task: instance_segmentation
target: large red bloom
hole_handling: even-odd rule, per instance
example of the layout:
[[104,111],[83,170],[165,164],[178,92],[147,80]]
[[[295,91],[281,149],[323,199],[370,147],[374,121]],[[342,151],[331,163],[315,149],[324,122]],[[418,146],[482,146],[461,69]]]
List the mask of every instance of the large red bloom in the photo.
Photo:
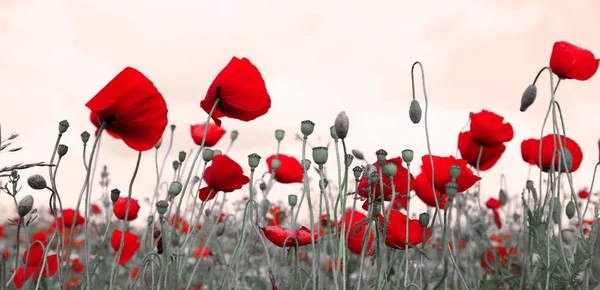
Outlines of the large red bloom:
[[[268,227],[261,228],[266,238],[279,247],[295,247],[297,242],[299,247],[304,246],[311,243],[311,230],[303,226],[299,229],[295,231],[291,231],[287,230],[280,226],[266,226]],[[318,237],[318,232],[314,232],[314,237],[315,241]]]
[[[362,252],[364,238],[368,239],[367,240],[365,251],[366,255],[371,255],[373,252],[373,241],[374,237],[372,229],[369,228],[367,233],[368,224],[365,221],[367,217],[366,215],[362,213],[357,211],[347,210],[343,218],[345,221],[345,226],[344,230],[346,234],[347,240],[347,246],[350,251],[355,254],[360,255]],[[340,219],[338,226],[338,231],[342,231],[342,220]]]
[[249,182],[249,178],[245,176],[242,167],[236,162],[227,156],[225,155],[218,155],[213,158],[212,163],[205,171],[203,178],[207,185],[199,190],[199,198],[203,201],[211,200],[215,197],[218,191],[229,192],[242,188],[242,186]]
[[138,201],[134,199],[130,199],[129,211],[127,215],[127,208],[128,198],[124,197],[119,197],[117,201],[113,204],[113,211],[115,215],[118,219],[123,220],[127,218],[128,221],[133,221],[138,217],[138,213],[140,208]]
[[[558,135],[554,134],[550,134],[543,137],[542,140],[541,165],[539,163],[539,148],[540,144],[538,139],[529,139],[524,141],[521,145],[522,155],[523,159],[533,165],[538,165],[542,171],[547,172],[550,170],[553,157],[555,158],[554,166],[554,170],[558,171],[560,147],[558,141]],[[560,135],[560,141],[566,150],[567,149],[571,155],[572,165],[569,172],[575,172],[580,166],[582,161],[583,155],[581,148],[573,139]],[[554,151],[555,147],[554,142],[556,142],[556,151]],[[562,159],[559,163],[563,164]],[[564,173],[564,166],[562,170]]]
[[91,99],[86,105],[91,111],[97,114],[98,123],[107,122],[106,130],[118,136],[131,148],[137,151],[145,151],[154,147],[161,138],[168,121],[167,116],[168,110],[164,98],[149,79],[134,68],[128,67],[122,71]]
[[[432,155],[433,163],[435,172],[433,180],[435,185],[435,189],[440,192],[445,194],[445,187],[448,182],[452,181],[450,174],[450,167],[453,165],[458,165],[461,169],[460,174],[456,181],[459,187],[458,192],[464,192],[480,180],[481,178],[473,174],[473,173],[467,166],[467,161],[463,159],[456,159],[452,156],[447,157],[443,157]],[[429,155],[424,155],[422,158],[422,171],[431,181],[432,169]]]
[[514,132],[511,123],[503,123],[505,118],[487,110],[482,110],[481,112],[472,114],[470,123],[471,135],[475,143],[482,146],[496,146],[512,140],[514,136]]
[[295,157],[279,154],[277,155],[273,155],[267,158],[266,160],[269,172],[273,173],[272,166],[272,160],[277,157],[281,162],[280,166],[275,172],[275,178],[278,182],[286,184],[293,183],[302,183],[303,181],[304,172],[300,163]]
[[435,197],[434,195],[431,181],[426,174],[422,173],[416,177],[414,190],[417,196],[426,204],[431,207],[436,207],[436,203],[435,199],[437,196],[439,206],[441,210],[445,209],[447,195],[441,195],[440,191],[435,190]]
[[[206,137],[204,147],[211,147],[217,144],[219,140],[223,137],[226,132],[222,127],[217,125],[213,123],[209,123]],[[198,124],[196,125],[191,125],[191,135],[194,143],[198,145],[202,145],[202,140],[204,136],[204,131],[206,127],[206,124]]]
[[[43,277],[49,277],[54,276],[58,269],[59,262],[57,254],[47,255],[44,267],[42,269],[44,254],[44,248],[39,243],[35,243],[35,241],[41,242],[45,248],[48,244],[46,235],[37,233],[30,239],[30,247],[23,252],[23,260],[25,264],[24,266],[17,269],[14,279],[14,283],[16,288],[20,289],[25,281],[31,278],[36,279],[38,278],[41,272]],[[15,270],[11,270],[13,273]]]
[[[140,246],[141,243],[137,235],[126,230],[125,234],[124,245],[122,249],[119,261],[119,265],[123,265],[131,260]],[[114,228],[111,239],[111,246],[116,253],[120,248],[120,244],[123,233],[120,229]]]
[[[394,184],[394,188],[396,192],[396,197],[403,196],[404,196],[414,188],[415,181],[414,176],[410,173],[410,189],[408,188],[409,184],[408,170],[403,165],[402,157],[396,157],[385,161],[395,163],[397,167],[397,171],[393,178]],[[382,197],[381,190],[381,185],[379,184],[379,180],[375,182],[370,186],[373,188],[369,188],[369,182],[363,174],[358,187],[358,193],[361,197],[368,198],[370,194],[369,189],[374,193],[375,198],[379,199]],[[381,179],[383,182],[383,196],[385,201],[390,201],[393,195],[390,178],[386,177],[380,169],[379,162],[375,162],[373,165],[377,171],[381,174]],[[403,197],[399,201],[404,208],[406,208],[407,199]]]
[[220,100],[212,115],[213,119],[217,125],[221,124],[220,117],[227,117],[245,121],[251,121],[267,113],[271,105],[271,100],[266,88],[265,83],[259,70],[246,58],[240,59],[234,56],[227,65],[216,77],[213,81],[208,90],[205,98],[200,103],[201,108],[209,114],[217,99]]
[[[385,240],[385,244],[390,247],[398,249],[403,249],[410,248],[414,245],[417,245],[426,240],[433,235],[427,227],[422,227],[418,219],[408,219],[408,239],[406,236],[406,220],[407,218],[405,214],[398,210],[392,209],[388,219],[387,234]],[[380,213],[379,218],[381,223],[383,224],[384,218]],[[407,240],[409,245],[406,244]]]
[[[481,146],[475,142],[470,131],[466,131],[459,134],[458,141],[458,148],[462,158],[466,160],[471,166],[475,167],[479,166],[479,170],[482,171],[488,170],[494,166],[500,158],[506,149],[505,145],[501,143],[493,146]],[[481,157],[478,156],[481,149]]]
[[574,79],[584,81],[590,79],[595,74],[598,69],[600,60],[595,58],[594,54],[590,51],[579,47],[564,41],[559,41],[554,43],[550,60],[550,68],[560,79]]

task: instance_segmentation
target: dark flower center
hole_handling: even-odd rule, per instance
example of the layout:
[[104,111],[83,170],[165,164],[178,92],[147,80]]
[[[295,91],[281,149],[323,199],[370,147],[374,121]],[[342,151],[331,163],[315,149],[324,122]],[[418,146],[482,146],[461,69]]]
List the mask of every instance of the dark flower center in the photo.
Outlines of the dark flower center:
[[224,112],[224,108],[222,103],[221,92],[221,87],[217,87],[216,90],[216,98],[218,102],[217,104],[217,108],[221,111]]

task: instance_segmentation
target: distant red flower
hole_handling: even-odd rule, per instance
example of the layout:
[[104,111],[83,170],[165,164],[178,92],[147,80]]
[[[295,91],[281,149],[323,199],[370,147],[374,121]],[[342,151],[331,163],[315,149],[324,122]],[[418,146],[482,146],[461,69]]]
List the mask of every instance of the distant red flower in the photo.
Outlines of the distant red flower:
[[588,198],[590,193],[588,192],[590,191],[584,190],[583,190],[579,192],[578,195],[579,198],[584,199]]
[[131,148],[137,151],[145,151],[154,147],[161,138],[168,122],[167,115],[168,111],[166,103],[163,97],[150,80],[140,72],[133,68],[127,67],[114,78],[85,105],[97,115],[98,124],[106,122],[105,130],[118,136]]
[[[396,157],[387,160],[386,162],[391,162],[395,163],[397,167],[397,171],[393,178],[394,184],[394,188],[396,192],[396,197],[401,198],[399,202],[405,209],[406,207],[407,200],[405,196],[408,192],[414,188],[415,181],[414,176],[410,173],[410,189],[408,188],[409,184],[408,171],[403,165],[402,157]],[[380,199],[382,198],[381,189],[381,185],[379,184],[379,180],[373,183],[371,189],[367,177],[363,174],[358,186],[358,193],[361,197],[370,198],[370,191],[374,193],[375,198]],[[380,170],[380,162],[375,162],[373,165],[377,171],[381,173],[381,179],[383,182],[383,197],[385,201],[390,201],[393,195],[392,191],[390,178],[386,177]]]
[[242,188],[242,186],[249,182],[249,178],[245,176],[242,167],[236,162],[227,156],[225,155],[218,155],[213,158],[212,163],[205,171],[203,178],[207,185],[199,190],[199,198],[203,201],[207,201],[213,199],[216,195],[218,191],[229,192]]
[[[211,147],[216,145],[224,135],[227,132],[222,127],[217,125],[213,123],[209,123],[206,137],[204,147]],[[202,140],[204,136],[204,132],[207,124],[198,124],[196,125],[191,125],[191,135],[194,143],[198,145],[202,145]]]
[[274,155],[267,158],[266,160],[269,172],[273,174],[272,165],[272,160],[277,157],[280,161],[280,166],[275,172],[275,180],[281,183],[287,184],[292,183],[303,183],[304,172],[300,163],[296,158],[282,154]]
[[582,81],[588,80],[595,74],[598,69],[600,60],[595,58],[594,54],[590,51],[564,41],[559,41],[554,43],[550,60],[550,68],[560,79],[574,79]]
[[414,189],[417,196],[426,204],[431,207],[436,207],[436,203],[435,198],[437,197],[440,209],[444,210],[446,203],[447,195],[441,195],[440,191],[435,190],[435,197],[433,191],[432,183],[429,179],[426,174],[420,173],[415,180],[415,185]]
[[210,248],[206,247],[201,247],[201,246],[196,249],[195,256],[197,258],[201,257],[205,258],[209,257],[210,253]]
[[[124,197],[119,197],[117,201],[113,204],[113,211],[115,215],[118,219],[123,220],[126,218],[127,210],[128,198]],[[129,203],[129,211],[127,217],[127,221],[133,221],[138,217],[138,213],[140,209],[139,202],[135,199],[131,199]]]
[[243,121],[251,121],[267,113],[271,106],[271,100],[260,72],[247,58],[241,58],[233,57],[227,65],[216,77],[213,81],[208,90],[205,98],[201,101],[200,106],[205,112],[209,113],[217,100],[220,100],[212,115],[213,120],[217,125],[221,125],[220,117],[227,117],[237,119]]
[[[31,279],[37,279],[41,272],[43,277],[50,277],[55,275],[58,269],[59,261],[56,254],[48,255],[46,257],[45,266],[43,261],[44,255],[44,250],[40,244],[38,243],[33,244],[33,239],[32,237],[30,248],[24,251],[23,256],[25,266],[17,268],[14,278],[14,283],[16,288],[20,289],[25,281]],[[47,246],[47,243],[43,244]],[[13,273],[15,270],[11,270]]]
[[62,213],[62,218],[63,216],[65,226],[69,228],[74,224],[76,225],[80,225],[84,224],[85,220],[77,211],[77,215],[75,215],[75,210],[71,209],[64,209]]
[[512,140],[514,136],[514,132],[511,123],[503,123],[505,118],[487,110],[482,110],[481,112],[472,114],[470,126],[471,131],[470,131],[474,142],[482,146],[491,147],[499,145]]
[[271,207],[268,211],[268,213],[273,216],[272,217],[268,217],[267,220],[268,225],[281,225],[283,220],[287,217],[286,216],[285,212],[281,210],[280,206],[271,205]]
[[[418,219],[408,219],[408,239],[406,236],[406,220],[407,218],[405,214],[398,210],[392,209],[389,216],[389,222],[387,228],[387,234],[385,240],[385,244],[390,247],[398,249],[402,249],[411,248],[411,245],[417,245],[424,241],[428,240],[432,234],[428,228],[422,227]],[[380,214],[379,218],[382,225],[384,221],[384,216]],[[409,245],[406,244],[407,240]]]
[[[534,162],[529,164],[538,165],[544,173],[549,171],[551,167],[553,156],[554,158],[554,170],[558,172],[559,158],[559,151],[561,147],[559,145],[558,135],[554,134],[550,134],[543,137],[542,140],[541,167],[539,164],[539,158],[538,154],[540,145],[539,140],[533,139],[525,140],[522,144],[522,149],[523,159],[531,160]],[[570,172],[575,172],[580,166],[582,161],[583,155],[581,148],[573,139],[560,135],[560,141],[564,148],[568,150],[572,158],[572,164]],[[565,163],[561,160],[559,160],[561,164]],[[562,170],[564,173],[564,166]]]
[[[374,237],[372,229],[369,228],[367,233],[368,224],[364,220],[368,217],[364,214],[357,211],[347,210],[343,218],[345,221],[345,226],[344,230],[347,238],[347,246],[350,251],[355,254],[360,255],[362,252],[364,238],[367,239],[365,250],[366,255],[370,256],[373,252],[373,241]],[[338,231],[342,231],[342,219],[339,220],[338,227]]]
[[538,154],[537,154],[539,150],[539,140],[537,139],[527,139],[522,141],[521,146],[521,152],[522,158],[523,160],[531,165],[535,165],[538,164]]
[[[481,178],[473,174],[473,173],[467,166],[467,161],[463,159],[456,159],[452,156],[447,157],[443,157],[432,155],[432,157],[435,173],[433,180],[437,191],[441,193],[445,193],[445,187],[448,182],[452,181],[450,174],[450,167],[453,165],[458,165],[461,169],[460,174],[456,181],[459,187],[458,192],[464,192],[480,180]],[[422,171],[431,181],[432,169],[429,155],[424,155],[422,158]]]
[[500,208],[502,205],[500,201],[494,198],[489,198],[487,202],[486,201],[486,206],[490,209],[491,209],[495,210]]
[[96,204],[92,204],[91,209],[92,213],[97,215],[102,213],[102,211],[100,207]]
[[[509,257],[513,259],[517,254],[517,250],[511,246],[508,250],[504,247],[494,247],[487,251],[481,254],[481,258],[480,265],[488,274],[493,275],[496,262],[501,266],[505,268],[508,264]],[[515,264],[513,264],[513,273],[518,274],[516,271]],[[498,262],[495,257],[499,257],[500,259]]]
[[84,264],[82,263],[81,262],[79,258],[76,258],[71,260],[71,267],[73,271],[73,272],[78,273],[82,273],[84,270]]
[[[131,260],[140,246],[141,243],[137,235],[126,230],[124,242],[119,261],[119,265],[123,265]],[[120,248],[121,239],[124,233],[119,229],[115,228],[113,231],[111,239],[111,246],[116,253]]]
[[[261,229],[265,235],[266,238],[279,247],[295,247],[298,242],[298,247],[304,246],[311,243],[311,230],[303,226],[299,230],[291,231],[287,230],[280,226],[268,226]],[[314,232],[314,239],[317,240],[318,236],[318,232]]]
[[172,226],[176,229],[180,230],[183,233],[188,233],[190,228],[190,226],[188,222],[183,218],[179,216],[177,218],[174,216],[172,216],[170,222],[171,226]]
[[[500,158],[506,149],[505,145],[501,143],[493,146],[482,146],[475,142],[470,131],[466,131],[459,134],[458,141],[458,148],[462,158],[466,160],[473,167],[478,167],[481,172],[492,168]],[[478,155],[481,149],[481,156]]]
[[499,213],[498,210],[493,210],[493,212],[494,220],[498,228],[501,229],[502,227],[502,221]]

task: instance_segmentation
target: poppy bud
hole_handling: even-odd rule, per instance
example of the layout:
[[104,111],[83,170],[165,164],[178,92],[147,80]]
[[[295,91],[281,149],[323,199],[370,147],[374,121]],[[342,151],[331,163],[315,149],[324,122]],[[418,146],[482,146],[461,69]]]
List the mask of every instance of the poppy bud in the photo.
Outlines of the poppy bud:
[[85,131],[80,134],[82,142],[85,144],[89,141],[90,137],[90,136],[89,132]]
[[154,221],[154,216],[148,216],[147,220],[148,226],[152,225]]
[[200,177],[196,176],[194,176],[192,180],[192,183],[195,184],[199,182],[200,181]]
[[120,190],[119,190],[116,188],[111,190],[111,199],[113,203],[117,201],[119,199],[120,195]]
[[158,240],[157,245],[157,252],[158,254],[162,254],[164,249],[163,248],[163,244],[162,237]]
[[301,164],[302,169],[305,170],[309,170],[311,166],[311,161],[307,159],[304,159],[302,163]]
[[253,169],[254,169],[259,165],[261,158],[258,154],[254,153],[253,153],[248,156],[248,158],[249,166]]
[[380,162],[382,162],[386,161],[386,156],[389,154],[384,149],[380,149],[376,151],[377,160]]
[[406,149],[402,151],[401,155],[404,162],[408,164],[411,163],[414,157],[414,154],[413,150],[409,149]]
[[187,154],[185,151],[180,151],[178,157],[179,162],[182,163],[184,162]]
[[278,158],[276,157],[271,160],[271,167],[273,172],[277,171],[277,169],[279,169],[281,165],[281,160]]
[[261,181],[259,184],[259,187],[261,191],[262,191],[266,190],[267,186],[264,182]]
[[353,149],[351,152],[354,157],[360,160],[364,160],[364,154],[360,151],[356,149]]
[[411,102],[409,109],[409,116],[411,120],[414,124],[418,124],[420,122],[421,118],[422,112],[419,102],[415,99],[414,98]]
[[347,136],[349,129],[349,120],[347,115],[344,110],[337,115],[337,116],[334,123],[335,132],[340,139],[345,139]]
[[507,201],[508,198],[506,192],[502,189],[500,189],[499,194],[499,200],[502,205],[505,205]]
[[520,109],[521,112],[525,112],[528,108],[530,106],[533,104],[536,98],[537,94],[537,87],[532,84],[527,87],[522,96],[521,102]]
[[374,183],[379,181],[380,176],[378,172],[375,170],[374,170],[370,172],[369,177],[370,181]]
[[565,212],[568,218],[569,219],[573,218],[573,217],[575,213],[575,206],[573,201],[569,201],[566,207]]
[[323,165],[327,162],[328,156],[328,148],[326,147],[314,147],[312,151],[313,161],[318,165]]
[[173,131],[176,129],[176,125],[175,124],[171,124],[170,126],[170,130]]
[[357,181],[359,179],[361,175],[363,170],[362,167],[358,166],[355,166],[352,171],[353,171],[354,176]]
[[321,179],[319,182],[319,186],[321,190],[325,190],[327,188],[328,184],[328,183],[327,179]]
[[428,213],[421,213],[419,216],[419,221],[422,227],[426,227],[428,226],[430,217]]
[[288,195],[288,204],[292,207],[296,206],[297,202],[297,195],[293,194],[289,194],[291,195]]
[[345,161],[344,159],[345,163],[345,165],[348,169],[350,167],[353,161],[354,157],[354,156],[350,154],[346,154]]
[[182,190],[182,185],[180,182],[176,181],[175,181],[171,183],[168,189],[168,194],[172,196],[177,196]]
[[202,153],[202,157],[205,162],[208,162],[212,160],[214,156],[214,152],[213,150],[209,148],[205,148]]
[[[564,152],[564,155],[562,150],[558,150],[558,155],[561,159],[557,161],[557,162],[561,163],[561,167],[560,171],[563,172],[570,172],[572,168],[573,164],[573,159],[569,149],[567,148],[563,148]],[[564,161],[563,159],[563,155],[564,156]],[[566,160],[566,165],[565,163]]]
[[561,213],[561,204],[559,200],[555,197],[552,197],[550,202],[550,206],[553,206],[552,215],[552,219],[554,222],[554,223],[558,224],[560,223]]
[[204,211],[206,217],[210,216],[211,212],[211,210],[210,209],[206,209],[205,212]]
[[217,149],[213,150],[214,157],[215,156],[222,155],[222,151]]
[[38,174],[37,174],[30,176],[27,180],[28,185],[33,189],[39,190],[44,189],[45,189],[47,185],[46,181],[44,177]]
[[451,178],[455,180],[456,179],[460,176],[461,168],[456,164],[454,164],[450,166],[450,174]]
[[339,138],[335,130],[335,126],[331,126],[330,129],[330,135],[336,142]]
[[180,165],[180,163],[176,160],[174,160],[172,164],[174,170],[178,170],[178,169]]
[[306,120],[301,122],[301,131],[304,136],[305,137],[309,136],[313,132],[315,124],[311,121],[310,120]]
[[235,141],[237,138],[239,134],[240,133],[236,130],[232,130],[234,131],[231,131],[230,136],[231,141]]
[[66,132],[70,125],[69,124],[67,120],[63,120],[59,122],[59,126],[58,128],[59,134],[62,134]]
[[222,236],[224,233],[226,228],[225,223],[219,223],[216,228],[215,231],[216,231],[216,235],[218,236]]
[[386,162],[383,166],[383,173],[386,177],[391,178],[392,178],[396,175],[397,171],[397,167],[396,163],[392,162]]
[[275,130],[275,137],[278,142],[281,142],[283,139],[285,135],[285,131],[280,129],[276,129],[278,130]]
[[14,179],[19,179],[20,175],[19,175],[17,170],[15,169],[14,168],[11,172],[11,177]]
[[155,149],[159,149],[160,148],[162,144],[163,138],[161,137],[157,143],[156,143],[154,147]]
[[269,200],[265,198],[265,199],[262,200],[260,206],[261,211],[260,212],[262,216],[265,216],[267,214],[271,204]]
[[31,210],[33,206],[34,200],[32,196],[31,195],[27,195],[22,199],[21,200],[18,204],[17,210],[20,217],[23,217],[28,214]]
[[156,203],[156,207],[157,211],[161,216],[165,214],[167,210],[169,205],[167,201],[163,200],[161,200]]
[[530,190],[534,189],[534,182],[531,180],[527,180],[526,185],[526,189]]
[[59,144],[57,149],[57,153],[59,157],[62,157],[67,154],[68,150],[68,146],[63,144]]
[[457,183],[455,181],[451,181],[447,183],[446,183],[445,187],[446,191],[446,195],[447,194],[449,198],[453,198],[458,192],[459,187]]
[[571,244],[573,241],[575,236],[574,235],[573,231],[569,229],[566,229],[561,231],[561,235],[564,242],[565,241],[566,244]]

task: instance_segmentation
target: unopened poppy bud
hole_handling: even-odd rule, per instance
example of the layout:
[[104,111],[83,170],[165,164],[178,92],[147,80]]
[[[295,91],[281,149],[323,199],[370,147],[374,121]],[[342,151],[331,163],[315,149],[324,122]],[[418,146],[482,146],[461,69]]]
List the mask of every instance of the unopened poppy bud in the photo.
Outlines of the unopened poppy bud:
[[411,102],[409,109],[409,116],[411,120],[414,124],[418,124],[420,122],[421,118],[422,112],[419,102],[415,99],[414,98]]
[[334,141],[337,141],[339,138],[335,130],[335,128],[336,127],[332,126],[330,128],[330,135]]
[[261,201],[260,208],[261,209],[260,212],[262,216],[265,216],[267,214],[271,204],[269,200],[265,198]]
[[206,217],[210,216],[211,212],[211,210],[210,209],[206,209],[205,212],[204,211]]
[[456,164],[454,164],[450,166],[450,175],[452,179],[456,179],[460,176],[461,168],[461,167]]
[[119,190],[116,188],[111,190],[111,201],[114,203],[119,199],[120,195],[120,190]]
[[337,135],[339,139],[345,139],[347,136],[349,129],[349,120],[347,115],[344,110],[337,115],[337,116],[334,123],[334,128]]
[[568,218],[569,219],[573,218],[573,217],[575,213],[575,206],[573,201],[569,201],[566,207],[565,212]]
[[156,203],[156,207],[157,211],[160,215],[164,215],[165,214],[167,210],[169,205],[167,201],[163,200],[161,200]]
[[59,134],[62,134],[66,132],[70,125],[69,124],[67,120],[63,120],[59,122],[59,124],[58,128]]
[[302,163],[301,164],[303,170],[309,170],[311,166],[311,161],[308,159],[304,159]]
[[213,150],[214,157],[215,156],[222,155],[222,151],[218,149],[217,149]]
[[327,188],[328,184],[328,180],[326,179],[321,179],[319,182],[319,186],[321,190],[325,190]]
[[447,183],[446,183],[445,187],[446,191],[445,193],[449,196],[447,197],[453,198],[458,192],[459,187],[457,183],[455,181],[451,181]]
[[208,162],[212,160],[214,156],[214,152],[213,150],[209,148],[205,148],[202,153],[202,157],[205,162]]
[[249,166],[253,169],[254,169],[259,165],[261,158],[262,157],[255,153],[253,153],[248,156],[248,160]]
[[392,178],[396,175],[397,171],[397,167],[396,163],[389,161],[390,162],[386,162],[383,166],[383,173],[386,177],[391,178]]
[[525,112],[534,102],[536,98],[537,94],[537,87],[532,84],[527,87],[522,96],[521,102],[520,109],[521,112]]
[[239,132],[237,130],[233,130],[232,132],[231,130],[230,137],[231,141],[235,141],[239,135]]
[[354,157],[360,160],[364,160],[364,154],[359,150],[355,149],[354,148],[351,152]]
[[315,125],[312,121],[308,120],[306,120],[301,122],[301,131],[304,136],[305,137],[309,136],[314,131],[314,127]]
[[526,185],[526,189],[530,190],[534,189],[534,184],[533,180],[527,180]]
[[508,197],[506,193],[503,189],[500,189],[499,194],[499,200],[502,205],[505,205],[507,201]]
[[380,162],[382,162],[386,161],[386,158],[388,154],[384,149],[380,149],[376,151],[377,160]]
[[217,236],[222,236],[224,233],[226,228],[225,223],[219,223],[216,227],[215,232]]
[[14,168],[11,172],[11,177],[14,179],[19,179],[20,175],[19,175],[17,170],[15,169]]
[[82,142],[85,144],[89,141],[90,137],[90,136],[89,132],[85,131],[80,134]]
[[185,161],[187,153],[184,151],[180,151],[178,155],[178,159],[180,163],[183,163]]
[[199,182],[200,181],[200,177],[196,176],[194,176],[192,180],[192,183],[195,184]]
[[152,225],[154,221],[154,216],[148,216],[147,221],[148,226]]
[[34,200],[32,196],[31,195],[27,195],[18,203],[18,207],[17,210],[20,217],[22,217],[28,214],[31,210],[33,206]]
[[170,126],[170,130],[173,131],[176,129],[176,125],[175,124],[171,124]]
[[173,182],[172,181],[168,189],[168,194],[172,196],[176,196],[180,194],[182,190],[182,185],[180,182],[176,181]]
[[429,223],[430,217],[428,213],[421,213],[419,216],[419,221],[421,226],[423,227],[427,227]]
[[565,241],[566,244],[571,244],[573,241],[575,236],[572,230],[568,229],[566,229],[561,231],[561,235],[564,242]]
[[349,168],[351,165],[353,161],[354,157],[354,156],[350,154],[346,154],[345,159],[345,164],[346,168]]
[[559,200],[555,197],[552,197],[550,203],[551,206],[553,206],[552,215],[552,219],[554,222],[554,223],[558,224],[560,223],[561,213],[561,204]]
[[297,195],[293,194],[289,194],[291,195],[288,195],[288,202],[289,206],[293,207],[296,206],[297,202]]
[[33,189],[40,190],[45,189],[47,185],[47,183],[44,177],[38,174],[33,174],[35,175],[30,176],[27,180],[28,185]]
[[[561,159],[556,161],[561,164],[561,172],[570,172],[572,168],[573,164],[573,159],[570,150],[567,148],[563,147],[563,149],[558,151],[558,155]],[[564,154],[563,156],[563,152],[562,150],[564,150]],[[565,163],[566,160],[566,165]]]
[[177,169],[181,166],[180,165],[179,161],[175,160],[174,160],[172,164],[174,170],[179,170]]
[[63,144],[59,144],[57,149],[57,153],[59,157],[62,157],[67,154],[68,150],[68,146]]
[[409,149],[406,149],[402,151],[401,156],[403,161],[408,164],[411,163],[414,157],[414,153],[413,150]]
[[327,162],[328,156],[328,148],[326,147],[314,147],[312,151],[313,161],[318,165],[323,165]]
[[278,142],[281,142],[283,139],[285,135],[285,131],[280,129],[276,129],[278,130],[275,130],[275,137]]
[[277,169],[279,169],[281,165],[281,160],[278,158],[276,157],[271,160],[271,167],[273,172],[277,171]]
[[266,190],[267,186],[268,185],[264,184],[266,183],[261,181],[259,184],[259,187],[261,191],[262,191]]
[[162,144],[163,138],[161,137],[157,143],[156,143],[154,147],[155,149],[159,149],[160,148]]
[[357,180],[359,179],[363,171],[362,167],[358,166],[356,166],[352,169],[355,179]]

